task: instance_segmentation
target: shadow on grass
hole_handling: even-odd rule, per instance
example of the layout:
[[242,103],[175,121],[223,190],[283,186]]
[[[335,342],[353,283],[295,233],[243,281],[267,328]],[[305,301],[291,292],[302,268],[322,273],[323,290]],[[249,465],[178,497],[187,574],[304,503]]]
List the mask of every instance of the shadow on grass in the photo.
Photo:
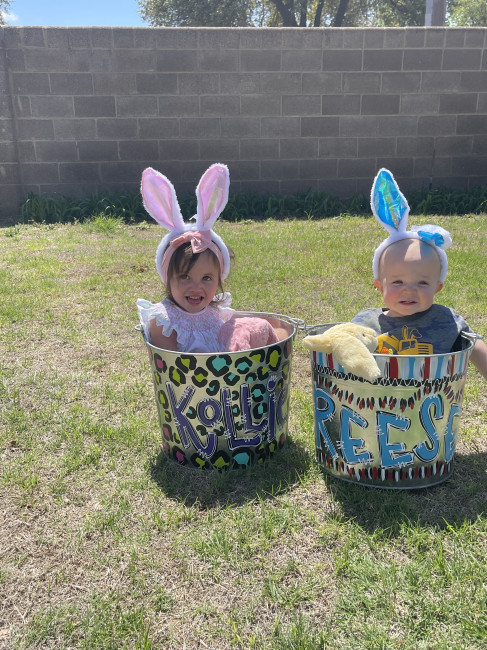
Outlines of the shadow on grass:
[[306,474],[312,470],[317,472],[314,457],[303,447],[288,437],[284,448],[276,453],[262,465],[254,465],[246,469],[221,472],[194,469],[179,465],[170,459],[161,451],[151,465],[151,478],[169,498],[178,499],[188,505],[196,505],[203,508],[209,508],[221,505],[239,505],[255,498],[272,498],[291,489]]
[[345,518],[352,519],[370,533],[386,529],[391,536],[399,535],[403,525],[412,523],[425,527],[434,527],[440,529],[459,526],[466,522],[473,522],[487,513],[487,453],[456,454],[453,475],[442,483],[431,487],[413,490],[404,490],[382,489],[357,485],[328,476],[324,478],[333,499],[341,504]]

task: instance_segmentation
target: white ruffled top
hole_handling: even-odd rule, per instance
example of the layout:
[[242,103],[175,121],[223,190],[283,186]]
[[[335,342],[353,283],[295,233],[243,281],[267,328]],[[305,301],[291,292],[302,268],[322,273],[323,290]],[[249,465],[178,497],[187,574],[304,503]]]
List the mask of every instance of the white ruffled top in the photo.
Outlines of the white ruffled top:
[[144,299],[138,299],[137,304],[139,319],[143,327],[146,340],[150,342],[149,333],[149,324],[155,317],[157,326],[163,326],[162,334],[168,337],[176,330],[178,351],[192,353],[208,353],[224,351],[222,345],[218,343],[218,334],[222,324],[232,318],[235,312],[230,306],[232,298],[229,292],[216,295],[216,300],[201,311],[193,314],[183,310],[168,298],[158,303],[154,304]]

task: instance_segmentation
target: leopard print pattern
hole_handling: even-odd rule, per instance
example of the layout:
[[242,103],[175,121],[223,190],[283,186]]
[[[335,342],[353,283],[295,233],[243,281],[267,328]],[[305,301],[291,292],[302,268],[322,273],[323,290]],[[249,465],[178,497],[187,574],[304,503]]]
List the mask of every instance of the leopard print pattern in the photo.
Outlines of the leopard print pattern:
[[292,347],[292,337],[271,346],[242,352],[196,355],[165,351],[147,345],[150,359],[164,453],[178,464],[204,470],[215,469],[219,471],[246,468],[253,464],[262,464],[284,445],[287,434]]

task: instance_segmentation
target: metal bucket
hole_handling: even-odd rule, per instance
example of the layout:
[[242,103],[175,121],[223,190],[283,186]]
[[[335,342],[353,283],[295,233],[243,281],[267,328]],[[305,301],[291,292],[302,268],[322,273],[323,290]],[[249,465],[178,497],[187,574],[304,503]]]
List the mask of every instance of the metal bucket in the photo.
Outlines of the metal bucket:
[[[239,316],[263,317],[273,325],[284,329],[288,336],[276,344],[252,350],[209,354],[173,352],[155,347],[144,338],[149,354],[164,453],[179,464],[195,468],[223,470],[245,468],[255,463],[262,463],[283,446],[287,435],[292,349],[298,321],[282,315],[252,312],[237,312]],[[141,325],[135,328],[143,333]]]
[[[311,351],[316,457],[325,472],[339,479],[368,486],[393,489],[414,489],[433,486],[446,480],[452,474],[456,441],[469,359],[475,341],[464,338],[462,350],[446,354],[413,356],[374,354],[381,371],[381,378],[372,383],[345,372],[333,355]],[[320,334],[334,324],[313,327],[309,334]]]

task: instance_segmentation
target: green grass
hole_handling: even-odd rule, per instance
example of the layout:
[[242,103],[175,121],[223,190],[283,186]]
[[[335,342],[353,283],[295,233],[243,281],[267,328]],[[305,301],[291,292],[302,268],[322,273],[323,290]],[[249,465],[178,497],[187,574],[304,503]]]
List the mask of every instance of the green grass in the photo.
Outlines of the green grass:
[[[155,225],[129,225],[106,209],[85,223],[62,225],[17,225],[0,231],[0,648],[98,649],[347,650],[355,649],[478,650],[487,646],[487,518],[487,427],[485,382],[472,367],[469,372],[454,476],[438,487],[415,491],[381,491],[340,482],[322,474],[314,459],[310,364],[299,331],[294,345],[288,444],[268,465],[223,474],[186,471],[167,460],[163,453],[146,351],[135,326],[137,296],[156,301],[164,294],[152,260],[163,230]],[[380,306],[370,270],[373,250],[384,234],[373,218],[339,217],[328,219],[221,223],[217,230],[236,253],[235,265],[225,285],[238,309],[275,312],[303,319],[308,325],[347,320],[365,306]],[[456,308],[480,334],[487,334],[487,294],[484,289],[487,220],[485,214],[414,219],[415,223],[437,222],[453,233],[449,275],[440,301]]]

